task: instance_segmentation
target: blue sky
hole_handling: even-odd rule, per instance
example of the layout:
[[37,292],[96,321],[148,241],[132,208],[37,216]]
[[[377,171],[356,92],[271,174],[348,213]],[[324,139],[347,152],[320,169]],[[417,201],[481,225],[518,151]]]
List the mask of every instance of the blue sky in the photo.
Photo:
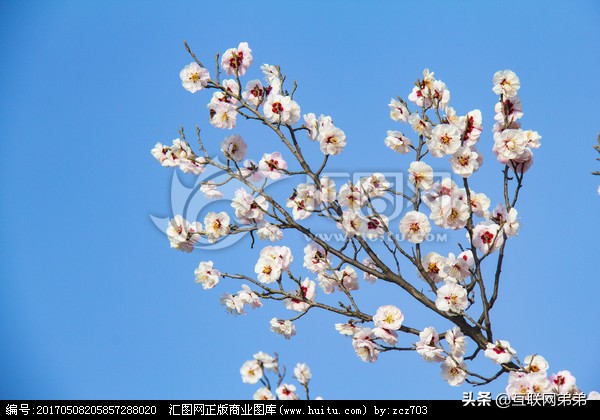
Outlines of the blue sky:
[[[0,159],[1,194],[0,303],[0,398],[249,398],[255,388],[241,383],[238,367],[256,351],[278,352],[289,368],[301,360],[313,368],[313,394],[331,398],[460,398],[470,387],[451,388],[440,378],[438,366],[425,364],[416,354],[386,354],[375,365],[365,364],[354,355],[349,340],[334,333],[333,324],[342,320],[326,313],[301,319],[296,337],[289,342],[269,332],[268,319],[285,314],[283,308],[271,304],[244,317],[230,317],[218,302],[221,293],[239,291],[240,284],[225,284],[206,292],[193,282],[193,271],[200,260],[213,259],[214,265],[251,273],[256,256],[244,241],[217,252],[202,250],[189,255],[173,251],[149,216],[170,216],[172,170],[161,168],[148,152],[156,141],[170,143],[182,124],[190,134],[197,123],[215,146],[227,134],[209,127],[205,105],[211,97],[205,91],[192,95],[180,88],[179,70],[191,61],[181,44],[185,38],[203,61],[212,63],[214,55],[247,40],[254,52],[255,63],[279,64],[299,85],[296,97],[304,112],[328,113],[349,137],[345,153],[331,160],[331,171],[405,171],[410,161],[387,150],[382,142],[388,129],[405,129],[387,118],[389,98],[409,94],[412,83],[427,66],[451,88],[453,106],[462,114],[476,107],[483,111],[485,129],[480,148],[488,159],[473,181],[475,191],[487,191],[495,203],[501,198],[500,169],[490,151],[494,100],[491,79],[496,70],[510,68],[521,77],[525,127],[537,130],[543,137],[518,205],[523,229],[508,247],[500,300],[492,315],[498,336],[508,339],[521,356],[538,352],[548,359],[552,371],[571,370],[583,390],[600,389],[598,317],[598,250],[600,197],[595,192],[600,179],[589,174],[599,169],[592,149],[598,130],[600,4],[594,1],[410,2],[276,2],[0,1],[0,49],[2,53],[0,135],[7,147]],[[393,302],[407,313],[406,323],[421,329],[434,320],[398,289],[364,284],[358,297],[368,309]],[[255,157],[279,147],[267,132],[241,121],[238,132],[245,136]],[[476,390],[499,392],[505,385],[506,378]],[[294,239],[297,269],[301,269],[301,238]],[[448,170],[445,160],[438,160],[433,169]],[[439,244],[442,252],[454,251],[453,244]],[[194,177],[183,176],[182,184],[192,186]],[[249,73],[260,77],[257,65]],[[434,321],[441,331],[448,325]]]

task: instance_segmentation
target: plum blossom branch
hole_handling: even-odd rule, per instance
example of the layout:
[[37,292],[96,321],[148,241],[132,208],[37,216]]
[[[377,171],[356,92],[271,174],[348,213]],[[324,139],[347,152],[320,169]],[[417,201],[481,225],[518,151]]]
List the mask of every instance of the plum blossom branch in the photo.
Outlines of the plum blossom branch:
[[[414,113],[402,97],[390,100],[390,119],[410,126],[418,140],[415,145],[406,134],[390,129],[384,144],[399,155],[414,153],[414,160],[407,169],[409,184],[414,190],[412,196],[391,187],[384,175],[377,172],[356,182],[349,180],[339,188],[325,173],[329,161],[342,152],[348,139],[328,115],[301,114],[300,105],[293,99],[298,86],[295,80],[290,93],[284,86],[287,79],[279,67],[266,64],[261,67],[266,83],[258,79],[242,82],[253,61],[252,49],[244,42],[216,57],[217,68],[214,80],[185,42],[184,46],[194,61],[180,72],[183,87],[193,93],[203,90],[214,91],[208,107],[209,123],[218,129],[235,129],[237,116],[269,128],[284,151],[294,157],[289,165],[281,151],[265,153],[258,163],[246,157],[248,144],[237,134],[226,137],[220,145],[226,163],[211,156],[196,127],[201,156],[195,155],[185,138],[183,128],[171,147],[158,143],[151,152],[162,165],[199,175],[210,165],[222,174],[224,181],[201,181],[201,189],[207,197],[222,197],[218,188],[232,183],[240,186],[231,200],[236,222],[225,212],[207,214],[203,222],[188,221],[178,214],[170,222],[166,232],[172,247],[190,253],[201,237],[214,243],[229,235],[251,233],[250,248],[255,245],[255,232],[260,240],[280,241],[284,231],[303,235],[311,241],[304,249],[304,266],[316,279],[305,278],[292,268],[293,254],[289,246],[266,246],[261,250],[253,275],[222,273],[209,261],[202,261],[195,272],[197,282],[208,290],[226,278],[242,280],[257,288],[255,292],[245,283],[237,294],[226,293],[221,300],[229,312],[243,314],[245,307],[260,308],[264,299],[280,302],[296,314],[286,319],[273,318],[270,322],[271,331],[290,339],[296,332],[294,323],[317,308],[348,318],[345,324],[336,324],[337,331],[352,338],[352,348],[362,360],[375,363],[379,354],[391,351],[415,351],[427,361],[440,363],[443,377],[452,385],[489,383],[509,371],[509,386],[525,377],[535,387],[539,378],[531,376],[533,361],[529,355],[522,364],[508,341],[493,339],[491,310],[497,300],[506,244],[519,232],[516,206],[525,174],[533,163],[533,150],[541,146],[538,132],[521,129],[522,107],[517,93],[521,84],[515,73],[507,69],[495,73],[493,91],[497,96],[493,151],[503,168],[504,203],[489,211],[491,199],[472,190],[468,179],[484,164],[477,145],[483,129],[481,111],[475,109],[461,116],[449,105],[450,90],[426,68],[407,99],[418,108]],[[380,280],[400,287],[439,318],[454,324],[441,338],[432,325],[421,330],[404,325],[404,313],[394,305],[381,305],[372,316],[360,308],[354,292],[360,288],[359,273],[369,282]],[[256,357],[247,363],[242,377],[264,385],[257,397],[297,398],[296,388],[283,383],[284,373],[271,358]],[[432,223],[439,228],[465,232],[468,244],[459,244],[460,254],[438,255],[425,240],[432,230]],[[391,227],[387,215],[376,210],[373,200],[382,197],[399,197],[411,204],[397,227],[410,248],[404,248]],[[322,239],[304,220],[316,214],[323,223],[332,222],[346,236],[341,247]],[[480,353],[503,368],[490,377],[470,371],[465,364]],[[448,157],[453,172],[463,180],[460,187],[449,177],[434,181],[432,168],[427,161]],[[271,180],[303,178],[284,202],[275,193],[267,192]],[[312,167],[302,150],[312,146],[297,134],[316,142],[324,157]],[[293,371],[308,397],[309,368],[299,365]],[[316,290],[328,295],[338,293],[344,297],[336,307],[316,299]],[[486,283],[488,257],[498,252],[492,284]],[[419,337],[419,342],[398,346],[399,332]],[[269,363],[277,379],[277,389],[272,393],[272,381],[263,374]],[[470,356],[465,357],[467,338],[476,346]],[[417,279],[411,278],[406,267],[414,267]],[[558,381],[572,378],[560,371]],[[423,291],[418,278],[426,283],[429,290]],[[472,316],[479,303],[482,314]],[[535,359],[537,370],[547,369]],[[543,376],[548,389],[552,377]],[[232,77],[221,81],[221,71]]]

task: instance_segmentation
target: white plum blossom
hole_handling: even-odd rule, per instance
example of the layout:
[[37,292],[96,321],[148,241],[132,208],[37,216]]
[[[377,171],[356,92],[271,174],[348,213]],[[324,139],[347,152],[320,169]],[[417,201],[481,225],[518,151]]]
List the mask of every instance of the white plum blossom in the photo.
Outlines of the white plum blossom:
[[258,361],[264,369],[276,370],[278,366],[277,358],[274,357],[268,354],[261,351],[258,352],[253,355],[254,359]]
[[244,302],[237,295],[233,295],[228,293],[224,293],[220,299],[220,303],[224,305],[229,313],[236,315],[241,314],[245,314],[244,307]]
[[213,94],[210,101],[209,105],[213,104],[224,103],[233,106],[237,105],[239,102],[237,98],[239,95],[239,87],[236,80],[232,79],[224,79],[221,84],[222,90],[216,90]]
[[455,313],[459,314],[463,312],[463,310],[467,308],[468,304],[467,290],[462,286],[452,281],[446,281],[446,283],[437,290],[436,307],[441,311]]
[[445,360],[442,348],[438,347],[439,337],[434,327],[428,327],[419,333],[420,340],[415,344],[417,353],[422,356],[425,361],[430,362],[440,362]]
[[171,247],[188,253],[192,252],[194,245],[199,241],[202,230],[202,225],[198,222],[189,222],[180,215],[176,215],[173,219],[170,220],[166,231]]
[[343,270],[335,270],[334,275],[338,285],[338,287],[343,286],[346,290],[351,291],[359,289],[358,277],[356,272],[353,267],[349,266],[345,266]]
[[513,397],[516,395],[528,396],[526,395],[534,394],[533,390],[533,386],[527,374],[523,376],[516,378],[509,382],[508,386],[506,388],[506,392],[509,396]]
[[525,152],[527,145],[527,139],[523,133],[523,131],[519,129],[507,129],[499,133],[494,134],[494,140],[493,151],[498,155],[498,160],[502,163],[507,163],[509,160],[518,158]]
[[492,223],[488,223],[480,222],[473,230],[473,245],[480,251],[485,254],[493,252],[499,248],[504,243],[504,238],[502,233],[499,234],[499,225]]
[[341,206],[349,208],[356,211],[360,209],[364,204],[366,200],[365,196],[360,189],[360,186],[356,186],[350,181],[347,183],[342,185],[338,196],[338,200]]
[[366,217],[366,229],[364,233],[364,236],[372,240],[379,238],[384,235],[385,230],[387,230],[388,222],[388,218],[384,215],[379,214]]
[[427,206],[431,208],[433,204],[440,200],[440,197],[448,196],[460,199],[465,191],[464,189],[459,189],[456,183],[452,179],[448,178],[445,178],[440,181],[434,182],[432,189],[422,196],[423,201]]
[[280,401],[281,400],[298,400],[299,398],[295,391],[296,391],[296,387],[293,385],[283,383],[285,384],[281,384],[276,390],[276,393]]
[[413,243],[422,243],[431,230],[431,225],[426,215],[417,211],[408,211],[400,223],[400,231],[405,239]]
[[227,311],[235,315],[241,314],[245,315],[246,313],[244,309],[245,305],[249,305],[253,310],[263,306],[259,296],[246,285],[242,284],[242,290],[238,291],[235,295],[226,292],[221,298],[221,304],[225,305]]
[[508,385],[506,388],[506,393],[513,398],[516,395],[520,395],[525,396],[533,394],[543,394],[552,393],[551,384],[545,374],[526,373],[521,371],[522,372],[510,372],[509,377]]
[[170,167],[179,166],[180,170],[185,173],[191,173],[198,175],[204,171],[206,162],[204,158],[195,155],[187,142],[180,139],[174,139],[172,146],[165,146],[160,143],[156,143],[155,147],[151,151],[152,155],[165,167]]
[[259,170],[264,177],[274,180],[277,180],[283,177],[283,171],[287,170],[287,162],[283,158],[280,152],[269,153],[264,154],[258,166]]
[[430,203],[431,212],[430,217],[436,225],[449,229],[460,229],[466,226],[470,214],[469,211],[469,207],[466,203],[465,196],[461,193],[465,190],[460,189],[460,190],[457,189],[449,195],[442,195]]
[[241,167],[241,172],[242,176],[252,182],[256,182],[264,179],[263,173],[259,170],[259,166],[253,159],[248,159],[243,162],[243,167]]
[[219,102],[217,103],[211,103],[208,105],[210,118],[210,122],[214,127],[222,129],[233,129],[236,125],[237,111],[235,106],[231,104],[224,102]]
[[328,155],[336,155],[340,153],[346,145],[346,136],[344,132],[340,129],[332,125],[326,127],[319,130],[318,139],[320,143],[320,149],[323,154]]
[[548,363],[544,357],[540,355],[535,354],[533,355],[529,355],[525,357],[524,362],[525,367],[525,371],[529,373],[535,373],[546,374],[549,367]]
[[462,357],[466,350],[466,340],[464,335],[459,327],[455,326],[446,332],[445,338],[449,346],[450,352],[452,356],[457,357]]
[[300,108],[298,104],[288,96],[284,96],[277,94],[273,95],[269,95],[264,105],[264,115],[270,122],[291,125],[296,124],[300,118]]
[[159,142],[157,142],[154,147],[151,151],[151,153],[160,164],[165,167],[171,167],[178,166],[177,157],[172,152],[171,147],[166,146]]
[[326,252],[323,247],[313,242],[307,245],[304,249],[304,266],[309,270],[314,273],[318,273],[327,270],[330,266],[330,261]]
[[[390,109],[390,118],[395,121],[407,122],[410,113],[405,105],[401,102],[395,99],[391,99],[391,101],[388,105]],[[389,131],[388,134],[389,136]]]
[[442,371],[442,377],[447,381],[450,386],[459,386],[465,382],[467,375],[466,371],[467,367],[462,358],[455,358],[448,356],[441,365]]
[[450,98],[450,91],[446,87],[445,83],[439,80],[435,80],[430,90],[430,95],[433,101],[433,105],[439,109],[444,110],[447,106],[449,102]]
[[445,261],[444,270],[446,277],[455,281],[460,281],[466,279],[471,274],[469,270],[473,267],[474,263],[474,258],[471,250],[467,250],[456,256],[452,253],[449,254]]
[[316,140],[318,134],[319,124],[315,114],[313,113],[309,113],[304,115],[303,116],[304,122],[304,126],[307,130],[307,134],[308,138],[312,141]]
[[325,204],[329,204],[336,200],[337,193],[336,186],[334,181],[330,178],[324,175],[320,180],[321,186],[319,190],[319,198],[321,202]]
[[[462,252],[457,256],[458,261],[459,260],[463,260],[464,262],[464,266],[463,268],[469,269],[473,267],[475,263],[473,253],[471,250],[466,250]],[[468,275],[470,274],[465,274]]]
[[241,42],[237,48],[231,48],[226,50],[221,57],[221,67],[225,70],[228,75],[234,75],[243,76],[253,61],[252,51],[247,42]]
[[182,82],[182,86],[189,92],[194,93],[206,87],[210,78],[209,71],[201,66],[195,62],[193,62],[183,68],[180,73],[180,77]]
[[266,64],[262,64],[261,69],[262,73],[265,75],[265,79],[275,92],[273,93],[277,94],[279,93],[281,86],[280,72],[278,67],[272,65]]
[[463,144],[466,146],[473,146],[479,139],[483,129],[482,124],[482,115],[480,110],[476,109],[467,113],[468,114],[464,117]]
[[272,260],[281,267],[282,271],[288,270],[290,265],[293,260],[293,256],[289,247],[285,246],[267,246],[262,249],[260,253],[260,258],[263,258],[267,260]]
[[242,301],[244,305],[248,304],[254,309],[262,307],[262,302],[257,294],[247,285],[243,283],[242,290],[238,291],[237,296]]
[[244,90],[242,94],[243,99],[255,107],[259,106],[262,101],[264,100],[265,90],[260,80],[256,80],[252,80],[247,83]]
[[533,393],[538,394],[544,394],[552,392],[551,383],[545,374],[535,374],[531,373],[527,376],[530,382]]
[[344,211],[342,215],[342,220],[340,224],[338,221],[338,227],[343,230],[348,237],[358,236],[362,236],[366,232],[367,228],[367,221],[363,218],[353,210],[348,209]]
[[507,98],[511,98],[517,95],[517,91],[520,87],[520,81],[517,75],[513,71],[509,70],[502,70],[495,73],[493,77],[493,84],[494,82],[493,92],[498,95],[502,95]]
[[221,145],[221,149],[227,159],[233,160],[237,162],[242,162],[245,158],[247,150],[247,144],[240,135],[235,134],[230,136],[226,137]]
[[256,360],[249,360],[244,363],[240,369],[240,373],[242,378],[242,383],[254,384],[258,382],[263,376],[263,372],[261,367]]
[[299,383],[303,385],[307,385],[309,382],[312,376],[311,372],[307,364],[303,363],[299,363],[295,366],[294,371],[294,376],[298,381]]
[[195,156],[189,144],[184,140],[178,138],[173,141],[173,145],[169,148],[175,159],[185,159],[192,160]]
[[[378,270],[378,268],[374,262],[370,257],[366,257],[368,258],[363,259],[362,264],[372,269],[377,270]],[[374,283],[377,279],[378,277],[365,271],[366,272],[363,272],[365,280],[371,283]]]
[[374,316],[373,317],[373,321],[376,327],[383,328],[389,330],[399,330],[402,324],[404,317],[400,309],[395,306],[391,305],[386,305],[378,308]]
[[195,277],[195,282],[202,285],[203,289],[211,289],[216,286],[219,282],[219,278],[221,274],[219,270],[213,268],[213,261],[202,261],[199,265],[194,271]]
[[257,234],[260,239],[264,240],[268,240],[274,242],[283,238],[283,233],[281,229],[276,225],[270,223],[266,222],[257,230]]
[[521,174],[527,172],[533,164],[533,155],[532,151],[528,148],[526,148],[523,153],[523,154],[509,162],[510,167],[517,173]]
[[276,400],[275,396],[268,388],[264,387],[260,387],[253,395],[253,400]]
[[323,272],[319,272],[317,279],[321,288],[325,294],[331,294],[338,288],[338,284],[336,276],[328,273]]
[[387,136],[385,139],[385,144],[387,147],[400,154],[406,154],[410,152],[412,144],[411,140],[402,133],[397,131],[387,130]]
[[228,214],[224,212],[214,213],[216,212],[211,212],[206,215],[204,220],[205,230],[208,237],[209,241],[213,242],[220,238],[220,237],[225,236],[230,233],[230,218]]
[[538,149],[541,145],[540,141],[541,137],[537,131],[528,130],[524,130],[523,133],[526,139],[526,143],[527,147],[534,149]]
[[310,140],[313,141],[319,138],[319,134],[324,131],[332,127],[334,127],[332,119],[330,116],[326,116],[322,114],[317,118],[314,113],[304,114],[303,118],[305,122],[304,126],[307,130],[307,135]]
[[179,167],[182,172],[187,173],[191,173],[195,175],[199,175],[205,170],[205,166],[206,162],[204,157],[195,157],[192,159],[179,159]]
[[553,392],[560,394],[565,394],[574,392],[577,388],[576,387],[576,379],[568,370],[564,370],[554,374],[553,374],[548,378]]
[[338,322],[335,326],[336,330],[342,335],[350,336],[354,336],[356,333],[360,331],[360,328],[356,326],[352,323],[343,324]]
[[476,148],[466,146],[458,149],[453,155],[451,159],[452,168],[453,172],[465,178],[469,177],[479,169],[481,156],[478,152]]
[[317,190],[314,184],[303,183],[298,185],[286,202],[286,207],[292,208],[293,218],[296,220],[300,220],[305,219],[311,216],[313,211],[320,205],[319,200],[320,194]]
[[241,188],[235,191],[235,197],[232,199],[231,204],[235,211],[235,216],[244,224],[248,224],[261,221],[264,217],[264,211],[268,210],[269,205],[264,196],[260,195],[255,197],[244,189]]
[[375,337],[371,329],[367,328],[361,328],[354,334],[353,339],[352,345],[356,353],[364,362],[368,362],[373,363],[377,361],[380,350],[374,342]]
[[429,98],[429,92],[427,88],[422,88],[419,86],[414,86],[410,94],[408,95],[408,99],[415,104],[420,107],[428,107],[432,104]]
[[414,113],[409,116],[408,121],[411,126],[416,133],[424,136],[428,138],[431,136],[431,123],[422,119],[418,114]]
[[471,190],[470,193],[471,205],[472,213],[479,217],[486,218],[489,216],[489,209],[491,202],[489,198],[483,193],[476,193]]
[[258,277],[258,280],[262,283],[268,284],[277,281],[281,277],[282,271],[281,266],[278,261],[267,258],[260,258],[255,266],[254,270]]
[[372,334],[376,337],[381,339],[387,344],[391,346],[396,346],[398,339],[398,334],[396,331],[378,327],[372,329]]
[[272,318],[270,322],[270,327],[271,331],[277,334],[284,336],[285,339],[289,339],[296,334],[295,326],[291,321],[287,320],[281,320],[276,318]]
[[207,199],[218,199],[223,198],[223,193],[217,189],[217,185],[212,181],[206,181],[201,185],[200,190],[204,195]]
[[494,108],[495,113],[494,120],[498,122],[493,126],[493,132],[496,133],[508,128],[520,128],[520,123],[516,122],[524,116],[522,103],[518,95],[511,98],[506,98],[502,101],[497,102]]
[[415,161],[410,164],[408,172],[409,176],[409,181],[413,184],[418,188],[422,190],[427,190],[432,188],[433,184],[433,171],[431,167],[424,162],[420,161]]
[[439,124],[433,129],[431,139],[428,139],[427,144],[428,147],[434,157],[441,157],[445,155],[450,155],[456,153],[461,146],[461,132],[454,125],[448,124]]
[[310,307],[310,303],[305,302],[305,300],[310,302],[314,301],[316,293],[315,289],[316,285],[315,282],[307,278],[300,284],[300,289],[297,294],[299,298],[288,298],[284,300],[284,304],[287,309],[299,312],[304,312]]
[[498,204],[493,210],[491,215],[494,220],[498,223],[503,223],[503,229],[507,237],[517,236],[520,227],[520,223],[517,218],[518,217],[518,213],[516,209],[511,207],[511,208],[508,212],[504,204]]
[[431,281],[432,280],[434,283],[438,283],[444,280],[447,276],[444,270],[445,264],[445,258],[441,255],[435,252],[429,252],[422,260],[422,265],[425,272]]
[[452,107],[448,106],[444,111],[445,111],[445,118],[446,122],[455,126],[459,129],[459,130],[464,131],[466,126],[466,117],[458,116],[457,117],[456,110]]
[[510,347],[510,342],[503,340],[496,340],[496,343],[487,343],[485,352],[485,356],[487,357],[495,363],[502,364],[509,363],[514,355],[516,355],[516,351]]
[[372,198],[376,197],[380,197],[384,196],[390,185],[390,182],[386,180],[385,176],[380,173],[374,173],[367,177],[361,178],[361,186],[362,190],[366,193],[366,195]]

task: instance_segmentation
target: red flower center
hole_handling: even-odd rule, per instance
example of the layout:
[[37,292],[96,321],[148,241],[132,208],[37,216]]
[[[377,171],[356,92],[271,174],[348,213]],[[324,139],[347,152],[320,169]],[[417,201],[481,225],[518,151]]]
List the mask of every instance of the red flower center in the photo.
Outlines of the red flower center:
[[272,104],[272,112],[278,114],[282,113],[284,110],[282,103],[276,102]]
[[481,239],[483,243],[487,244],[491,244],[494,238],[494,234],[488,231],[486,231],[481,235]]

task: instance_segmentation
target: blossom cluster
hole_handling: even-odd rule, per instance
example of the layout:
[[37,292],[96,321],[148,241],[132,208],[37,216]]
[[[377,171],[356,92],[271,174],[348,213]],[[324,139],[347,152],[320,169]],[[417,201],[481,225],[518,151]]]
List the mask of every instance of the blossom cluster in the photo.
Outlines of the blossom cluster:
[[[296,385],[284,382],[285,372],[285,368],[281,369],[277,354],[274,357],[261,351],[253,355],[253,359],[244,362],[240,369],[241,378],[243,383],[254,384],[260,383],[262,386],[256,390],[253,396],[253,400],[300,400]],[[308,392],[309,384],[312,377],[311,371],[307,364],[303,363],[297,363],[293,371],[293,375],[296,380],[305,391],[308,400]],[[269,374],[274,375],[276,380],[269,380]],[[274,390],[272,383],[277,383],[276,388]],[[322,399],[318,397],[315,399]]]
[[[340,155],[347,143],[346,133],[334,124],[332,116],[302,112],[300,106],[284,86],[286,78],[279,67],[264,63],[260,68],[263,78],[241,81],[251,70],[254,58],[248,43],[243,42],[222,54],[215,80],[197,59],[180,71],[181,85],[192,94],[205,89],[214,91],[207,106],[209,123],[215,128],[234,130],[238,117],[256,120],[274,132],[285,147],[284,152],[275,150],[248,158],[248,150],[256,144],[233,132],[219,143],[225,165],[211,158],[198,135],[203,157],[194,153],[182,134],[170,147],[157,142],[151,153],[163,167],[178,167],[184,172],[199,176],[211,164],[228,176],[227,181],[203,180],[200,189],[207,199],[229,199],[233,215],[224,211],[207,213],[202,223],[176,215],[169,222],[166,231],[171,247],[189,253],[202,238],[212,244],[228,235],[251,232],[253,248],[254,237],[274,243],[283,239],[283,230],[290,229],[311,236],[310,228],[299,223],[314,215],[330,220],[345,236],[346,242],[340,249],[316,238],[304,247],[302,260],[308,276],[294,274],[292,248],[273,244],[262,248],[254,265],[254,276],[233,275],[219,271],[212,261],[201,261],[195,271],[195,281],[205,289],[215,288],[224,277],[248,281],[237,293],[223,293],[221,302],[232,315],[245,314],[247,308],[260,308],[266,298],[281,302],[287,310],[298,313],[290,319],[271,317],[270,330],[288,340],[296,334],[295,321],[314,307],[349,316],[348,322],[334,325],[339,333],[351,337],[353,350],[364,362],[376,362],[381,353],[392,350],[413,350],[428,362],[440,363],[442,376],[451,386],[458,386],[475,377],[467,368],[465,355],[467,335],[473,339],[472,329],[483,333],[484,327],[467,313],[477,301],[475,287],[483,288],[482,261],[492,253],[502,256],[507,240],[518,235],[520,227],[519,214],[515,206],[523,175],[533,164],[533,149],[540,147],[540,135],[535,131],[521,129],[522,107],[518,94],[520,80],[512,70],[501,70],[493,76],[493,92],[500,97],[495,106],[492,151],[504,167],[504,201],[493,206],[491,197],[470,188],[469,179],[483,166],[483,155],[478,149],[483,133],[482,113],[478,108],[459,114],[450,104],[451,94],[446,84],[426,68],[406,99],[392,99],[389,104],[391,120],[407,124],[412,134],[389,129],[383,143],[401,156],[413,152],[416,156],[404,167],[412,196],[395,191],[396,186],[380,172],[337,185],[323,170],[331,156]],[[450,320],[457,319],[474,325],[471,329],[449,328],[441,338],[433,326],[419,330],[404,326],[404,314],[396,305],[380,305],[372,316],[358,309],[352,293],[360,288],[359,275],[372,284],[378,277],[402,285],[412,296],[431,294],[430,309]],[[539,355],[528,356],[522,365],[508,341],[498,340],[490,344],[478,338],[477,345],[491,361],[511,371],[507,391],[510,395],[549,392],[576,393],[575,379],[567,370],[547,377],[547,361]],[[243,382],[263,385],[254,395],[255,399],[299,399],[295,384],[284,383],[277,359],[260,351],[240,369]],[[432,230],[436,229],[465,230],[466,246],[444,255],[420,248]],[[377,199],[400,195],[411,205],[394,227],[387,216],[376,210]],[[292,188],[281,183],[286,199],[283,204],[264,191],[271,182],[301,174],[306,177]],[[299,148],[302,141],[314,141],[324,158],[319,170],[312,169]],[[430,289],[420,292],[402,276],[407,274],[396,254],[404,255]],[[382,239],[398,265],[396,270],[363,240]],[[436,177],[432,164],[444,157],[459,183],[448,177]],[[293,374],[307,393],[311,374],[307,365],[298,363]],[[334,308],[315,299],[335,293],[351,303]],[[399,332],[418,334],[419,340],[408,347],[399,347]],[[513,200],[508,199],[509,168],[519,184]],[[228,197],[218,188],[233,180],[243,184]],[[394,239],[392,231],[400,232],[410,249],[404,250]],[[269,372],[277,376],[276,387],[266,378]],[[220,80],[222,71],[232,78]],[[308,140],[296,135],[303,130]]]
[[494,138],[494,144],[492,149],[499,162],[510,165],[515,171],[522,174],[530,168],[533,162],[533,149],[539,148],[541,136],[535,131],[522,129],[521,124],[518,120],[523,117],[523,108],[517,92],[520,88],[520,81],[517,75],[510,70],[503,70],[495,73],[493,80],[494,84],[493,91],[501,97],[495,108],[495,124],[493,128]]
[[200,238],[203,236],[211,243],[226,235],[230,232],[230,218],[226,212],[209,212],[204,219],[204,230],[201,222],[189,222],[180,215],[177,215],[169,221],[167,228],[166,233],[171,245],[171,247],[185,252],[192,252],[194,245],[199,242]]
[[151,151],[152,155],[160,162],[162,166],[169,167],[178,167],[185,173],[191,173],[195,175],[201,174],[205,168],[205,159],[196,155],[192,150],[188,143],[184,140],[176,138],[171,146],[166,146],[159,142],[155,146]]
[[351,321],[345,324],[336,324],[336,329],[340,334],[352,337],[352,345],[358,357],[366,362],[373,362],[377,361],[379,355],[386,345],[391,346],[395,346],[398,341],[398,336],[397,331],[401,329],[402,324],[404,320],[404,316],[400,309],[393,305],[385,305],[378,308],[372,319],[375,328],[359,327]]

